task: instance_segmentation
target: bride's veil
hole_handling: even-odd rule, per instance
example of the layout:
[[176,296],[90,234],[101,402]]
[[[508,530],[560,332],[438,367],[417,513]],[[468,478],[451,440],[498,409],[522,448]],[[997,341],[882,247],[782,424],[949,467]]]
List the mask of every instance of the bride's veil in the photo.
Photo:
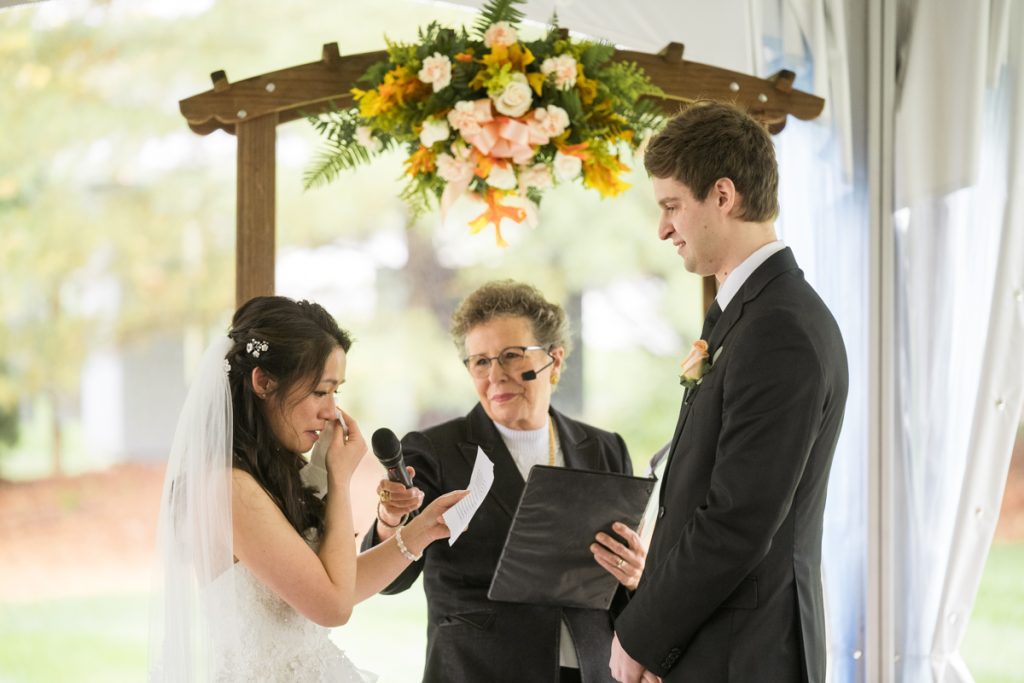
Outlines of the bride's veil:
[[216,668],[231,667],[225,658],[237,636],[237,612],[234,586],[231,501],[232,434],[232,405],[225,358],[233,342],[226,336],[213,342],[204,354],[184,404],[169,457],[162,496],[158,532],[158,555],[151,614],[149,653],[149,679],[155,681],[212,681]]

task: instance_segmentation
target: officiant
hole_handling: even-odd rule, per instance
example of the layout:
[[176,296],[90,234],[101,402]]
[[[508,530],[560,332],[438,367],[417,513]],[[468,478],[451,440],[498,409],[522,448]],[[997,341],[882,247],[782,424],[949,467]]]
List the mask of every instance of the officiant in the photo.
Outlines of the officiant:
[[[433,544],[382,592],[393,595],[409,588],[422,571],[428,610],[428,638],[423,681],[430,683],[461,681],[610,682],[608,662],[612,637],[612,618],[608,611],[490,601],[487,593],[530,468],[538,464],[631,474],[628,450],[620,436],[566,417],[549,405],[570,350],[569,328],[564,310],[530,285],[507,280],[487,283],[466,297],[452,316],[451,333],[480,401],[466,416],[405,436],[401,445],[415,485],[410,489],[384,479],[378,486],[378,519],[363,541],[364,550],[391,537],[404,514],[413,512],[447,491],[467,487],[479,447],[494,462],[494,484],[466,530],[454,545]],[[638,534],[618,523],[613,528],[626,544],[599,533],[591,547],[595,560],[620,582],[620,592],[635,589],[647,556]]]

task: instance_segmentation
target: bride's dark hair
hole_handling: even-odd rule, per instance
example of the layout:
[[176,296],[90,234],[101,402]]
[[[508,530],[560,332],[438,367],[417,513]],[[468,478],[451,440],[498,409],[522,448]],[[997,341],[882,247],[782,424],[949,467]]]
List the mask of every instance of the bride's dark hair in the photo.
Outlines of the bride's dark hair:
[[328,356],[338,347],[348,352],[352,339],[320,305],[306,301],[297,301],[281,296],[263,296],[250,299],[235,312],[229,335],[233,343],[227,356],[233,415],[233,466],[252,475],[276,503],[293,527],[301,534],[312,527],[323,533],[324,503],[302,485],[299,472],[305,461],[301,454],[289,451],[276,438],[261,408],[263,401],[255,393],[251,379],[253,369],[258,366],[276,380],[275,395],[280,397],[277,407],[282,410],[293,388],[304,384],[310,393],[318,384]]

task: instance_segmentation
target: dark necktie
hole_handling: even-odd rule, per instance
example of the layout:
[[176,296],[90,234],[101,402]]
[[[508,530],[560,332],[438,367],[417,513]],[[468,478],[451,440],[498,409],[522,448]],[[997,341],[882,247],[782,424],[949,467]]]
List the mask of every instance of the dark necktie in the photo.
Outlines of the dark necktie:
[[717,298],[707,312],[701,333],[700,338],[706,341],[708,341],[716,323],[721,316],[722,310],[717,300]]

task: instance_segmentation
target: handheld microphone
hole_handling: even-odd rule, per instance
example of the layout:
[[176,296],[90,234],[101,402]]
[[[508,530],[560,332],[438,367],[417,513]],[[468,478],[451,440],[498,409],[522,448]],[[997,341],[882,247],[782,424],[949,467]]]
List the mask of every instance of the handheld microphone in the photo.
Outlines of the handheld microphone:
[[373,433],[371,440],[372,449],[375,455],[387,472],[387,478],[391,481],[401,483],[407,488],[411,488],[413,483],[406,469],[404,461],[400,442],[392,430],[385,428],[380,428]]
[[553,358],[549,363],[536,370],[529,370],[521,374],[521,379],[524,381],[531,381],[537,379],[538,373],[549,367],[555,362]]

